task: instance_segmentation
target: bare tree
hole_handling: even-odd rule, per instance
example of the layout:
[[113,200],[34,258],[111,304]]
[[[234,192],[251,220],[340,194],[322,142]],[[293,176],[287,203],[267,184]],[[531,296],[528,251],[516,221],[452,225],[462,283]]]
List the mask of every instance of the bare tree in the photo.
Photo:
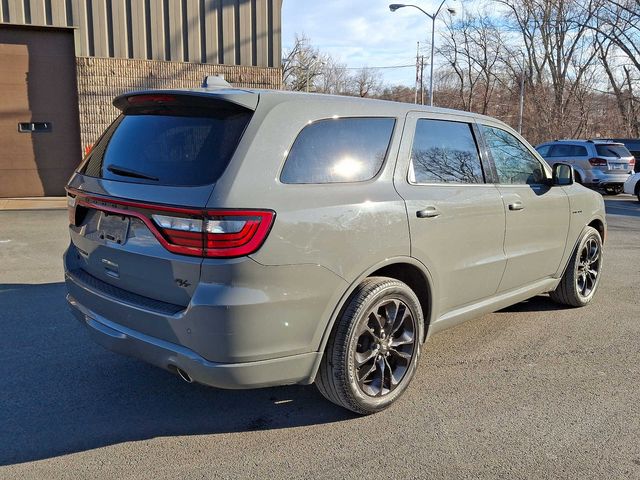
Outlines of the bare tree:
[[497,74],[501,58],[505,49],[501,33],[489,14],[485,13],[477,15],[465,14],[461,19],[455,20],[451,16],[447,24],[447,32],[444,39],[444,44],[437,50],[446,59],[452,75],[457,83],[463,110],[476,111],[484,114],[488,113],[494,90],[499,79]]
[[596,13],[596,19],[591,28],[595,31],[597,54],[616,100],[618,111],[624,122],[627,135],[640,137],[640,102],[635,93],[640,86],[640,0],[621,0],[607,2],[599,7]]
[[310,39],[303,34],[298,36],[296,33],[294,44],[292,48],[284,51],[283,64],[283,82],[286,88],[290,90],[300,91],[307,90],[314,91],[313,87],[316,81],[323,73],[323,65],[327,63],[329,57],[320,53],[319,49],[311,45]]
[[324,93],[335,94],[348,94],[350,80],[348,71],[346,65],[337,61],[328,55],[326,62],[323,67],[319,85],[317,87],[317,91]]
[[[604,0],[494,0],[508,9],[508,17],[512,30],[520,34],[531,70],[528,86],[535,93],[539,100],[538,112],[549,127],[549,136],[552,128],[565,134],[571,130],[566,118],[575,94],[582,78],[591,66],[596,55],[590,26],[594,19],[598,8]],[[541,96],[548,92],[551,96],[549,104]]]
[[380,93],[383,84],[381,75],[379,71],[373,68],[364,67],[356,71],[356,73],[352,75],[349,83],[350,85],[350,91],[354,96],[365,97],[374,96]]

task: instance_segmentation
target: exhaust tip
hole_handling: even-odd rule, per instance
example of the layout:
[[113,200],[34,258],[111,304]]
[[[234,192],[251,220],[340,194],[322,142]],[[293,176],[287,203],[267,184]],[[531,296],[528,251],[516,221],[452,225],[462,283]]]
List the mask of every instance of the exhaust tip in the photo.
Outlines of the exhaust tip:
[[176,372],[181,379],[188,383],[193,383],[193,380],[187,372],[182,369],[178,367],[174,367]]

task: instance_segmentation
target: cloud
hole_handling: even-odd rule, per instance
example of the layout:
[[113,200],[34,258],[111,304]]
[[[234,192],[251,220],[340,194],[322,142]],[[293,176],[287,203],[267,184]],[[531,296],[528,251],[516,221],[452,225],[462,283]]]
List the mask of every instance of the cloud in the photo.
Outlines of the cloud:
[[[305,33],[311,40],[313,45],[351,67],[371,66],[415,65],[416,44],[419,40],[425,48],[422,53],[428,58],[427,40],[431,34],[431,20],[416,9],[406,8],[393,12],[389,12],[388,5],[394,1],[380,0],[283,0],[283,44],[285,48],[292,46],[296,34]],[[415,71],[412,67],[401,69],[386,69],[381,71],[387,82],[414,85]],[[429,13],[434,13],[440,2],[439,0],[417,0],[413,2]],[[464,7],[474,9],[481,5],[485,4],[485,0],[465,0]],[[438,40],[438,32],[442,32],[444,25],[440,19],[436,23],[436,44]],[[459,10],[463,8],[462,2],[450,0],[451,4]]]
[[[408,12],[399,11],[394,13],[389,12],[387,1],[340,0],[315,1],[285,0],[283,4],[283,46],[291,47],[296,33],[305,33],[316,47],[345,63],[350,67],[400,65],[414,64],[416,44],[418,40],[424,40],[429,34],[431,21],[418,11]],[[412,68],[392,70],[383,70],[384,78],[391,83],[413,84],[415,73]],[[428,8],[430,2],[423,2]]]

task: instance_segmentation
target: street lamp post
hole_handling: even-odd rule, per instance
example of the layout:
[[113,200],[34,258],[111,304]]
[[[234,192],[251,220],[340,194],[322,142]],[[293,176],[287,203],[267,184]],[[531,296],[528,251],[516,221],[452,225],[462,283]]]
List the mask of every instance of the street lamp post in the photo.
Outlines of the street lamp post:
[[[418,9],[432,20],[431,41],[431,55],[430,68],[429,91],[429,106],[433,106],[433,75],[434,61],[435,27],[435,21],[443,6],[447,0],[442,0],[435,14],[430,14],[417,5],[409,4],[390,4],[389,8],[392,13],[401,8],[408,7],[412,7]],[[455,15],[456,11],[454,8],[447,8],[450,14]]]
[[313,55],[310,63],[306,65],[306,92],[309,93],[310,73],[310,68],[315,65],[316,62],[317,64],[318,59],[317,55]]

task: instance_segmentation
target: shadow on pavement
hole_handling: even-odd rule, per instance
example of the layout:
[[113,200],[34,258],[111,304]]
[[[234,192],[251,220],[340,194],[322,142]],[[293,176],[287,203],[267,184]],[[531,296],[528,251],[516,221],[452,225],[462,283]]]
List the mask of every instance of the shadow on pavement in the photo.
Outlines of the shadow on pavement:
[[529,299],[502,309],[496,313],[532,312],[557,311],[573,308],[567,306],[561,305],[555,302],[545,295],[539,295]]
[[605,201],[605,206],[607,215],[617,215],[635,217],[640,217],[640,202],[635,201],[623,200],[613,200],[607,198]]
[[66,309],[64,283],[35,285],[15,284],[0,285],[0,363],[2,370],[2,388],[0,394],[0,466],[43,459],[129,441],[143,440],[160,436],[206,434],[274,429],[334,422],[355,418],[352,414],[325,401],[313,386],[297,386],[245,391],[228,391],[186,384],[170,373],[109,352],[92,343],[87,333]]

